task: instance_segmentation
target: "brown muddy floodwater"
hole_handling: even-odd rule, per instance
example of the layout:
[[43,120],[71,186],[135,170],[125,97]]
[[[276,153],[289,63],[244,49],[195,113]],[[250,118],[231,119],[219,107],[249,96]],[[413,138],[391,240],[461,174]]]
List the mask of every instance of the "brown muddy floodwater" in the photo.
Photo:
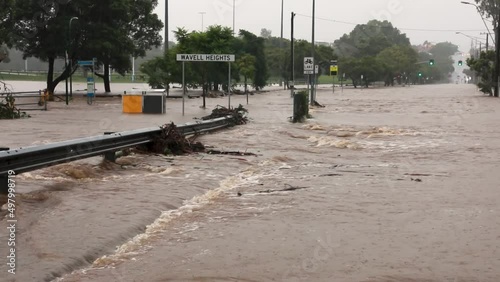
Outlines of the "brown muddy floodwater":
[[[251,96],[248,108],[252,119],[249,124],[201,137],[198,141],[221,150],[254,152],[259,156],[238,157],[200,154],[178,157],[132,155],[119,159],[117,164],[103,164],[102,158],[93,158],[23,174],[18,177],[17,274],[9,275],[5,262],[0,265],[1,281],[119,281],[340,281],[381,282],[412,281],[441,282],[500,281],[500,100],[481,95],[473,86],[452,84],[374,89],[324,90],[318,91],[318,100],[327,107],[312,109],[313,118],[304,124],[290,124],[287,119],[291,115],[292,101],[288,92],[279,91]],[[156,126],[172,121],[181,124],[210,112],[199,108],[201,99],[187,100],[186,117],[181,117],[181,100],[169,100],[166,116],[122,115],[119,98],[99,98],[93,107],[78,99],[69,106],[52,102],[49,111],[34,113],[31,119],[1,122],[0,146],[19,147],[101,134],[106,131],[117,131]],[[225,98],[209,99],[209,107],[228,104]],[[1,256],[6,260],[7,242],[0,242]],[[245,97],[235,96],[232,104],[244,103]],[[7,228],[0,228],[0,238],[7,238]]]

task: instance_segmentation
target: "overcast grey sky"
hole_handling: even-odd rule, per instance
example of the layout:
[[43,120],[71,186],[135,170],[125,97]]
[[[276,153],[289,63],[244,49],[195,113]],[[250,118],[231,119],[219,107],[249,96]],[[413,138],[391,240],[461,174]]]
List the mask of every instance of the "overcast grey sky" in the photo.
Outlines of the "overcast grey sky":
[[[461,4],[461,0],[316,0],[316,41],[323,41],[332,42],[353,29],[354,25],[341,22],[358,24],[365,23],[371,19],[388,20],[409,37],[413,45],[421,44],[426,40],[433,42],[449,41],[459,46],[461,51],[465,52],[469,51],[471,39],[461,34],[455,34],[459,31],[470,36],[479,37],[484,41],[486,36],[479,33],[487,31],[483,21],[474,6]],[[199,12],[204,12],[204,27],[215,24],[232,27],[233,17],[233,0],[169,0],[169,29],[173,30],[177,27],[184,27],[190,30],[202,30],[202,16]],[[273,36],[280,36],[281,12],[281,0],[235,0],[236,14],[236,30],[245,29],[259,35],[262,28],[271,29]],[[290,38],[290,15],[292,11],[298,14],[295,21],[296,29],[296,38],[311,40],[312,14],[312,0],[284,0],[284,37]],[[164,0],[159,0],[160,3],[156,10],[161,19],[164,20]],[[492,32],[491,22],[487,22]],[[174,36],[170,31],[170,41]],[[432,30],[448,30],[446,31],[430,31]]]

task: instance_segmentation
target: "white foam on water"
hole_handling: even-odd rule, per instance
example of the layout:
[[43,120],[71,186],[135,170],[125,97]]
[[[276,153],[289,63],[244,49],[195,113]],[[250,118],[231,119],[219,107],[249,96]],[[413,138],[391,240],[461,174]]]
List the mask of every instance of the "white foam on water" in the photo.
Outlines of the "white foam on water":
[[[164,211],[153,223],[147,226],[145,232],[134,237],[133,239],[117,248],[114,254],[98,258],[93,264],[93,268],[106,267],[112,266],[124,261],[131,259],[135,256],[143,253],[149,249],[151,241],[167,229],[172,221],[194,211],[202,208],[223,195],[229,191],[244,185],[257,184],[262,177],[277,174],[275,172],[264,169],[259,169],[249,168],[234,176],[228,177],[220,182],[220,186],[215,189],[208,191],[202,195],[193,197],[192,199],[187,201],[179,208],[175,210]],[[266,166],[266,161],[258,165],[261,166]],[[261,172],[268,172],[266,174]]]
[[37,174],[33,174],[29,172],[25,172],[18,176],[18,178],[26,180],[34,180],[53,181],[66,181],[70,179],[69,177],[59,177],[61,176],[55,177],[48,177]]
[[351,149],[355,150],[360,149],[363,147],[358,143],[353,141],[347,140],[340,140],[336,138],[333,138],[329,136],[311,136],[308,140],[309,142],[318,144],[315,146],[318,147],[333,147],[341,149]]

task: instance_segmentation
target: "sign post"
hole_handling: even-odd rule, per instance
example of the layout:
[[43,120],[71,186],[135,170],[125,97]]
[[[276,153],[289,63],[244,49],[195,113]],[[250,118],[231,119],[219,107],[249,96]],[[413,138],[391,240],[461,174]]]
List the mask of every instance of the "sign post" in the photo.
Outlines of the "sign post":
[[331,61],[330,70],[330,76],[334,77],[333,78],[333,93],[335,93],[335,78],[338,74],[338,67],[336,59]]
[[311,81],[311,76],[314,72],[315,67],[314,62],[314,58],[312,57],[304,57],[304,74],[307,75],[308,75],[309,80],[307,85],[308,89],[308,94],[309,92],[309,87],[311,84],[311,99],[313,99],[312,97],[313,91]]
[[87,77],[87,102],[89,106],[93,103],[93,99],[95,96],[95,85],[94,72],[96,59],[94,57],[92,60],[84,61],[77,61],[77,62],[79,66],[83,66],[90,67],[91,69],[91,77]]
[[304,74],[307,75],[312,75],[314,72],[315,67],[314,64],[314,58],[312,57],[305,57],[304,60]]
[[229,101],[228,103],[230,108],[231,102],[231,88],[230,90],[231,84],[231,62],[235,61],[235,54],[176,54],[176,58],[178,62],[182,62],[183,66],[182,76],[183,90],[183,109],[182,111],[184,116],[186,87],[185,82],[185,62],[229,62],[228,79],[228,96]]

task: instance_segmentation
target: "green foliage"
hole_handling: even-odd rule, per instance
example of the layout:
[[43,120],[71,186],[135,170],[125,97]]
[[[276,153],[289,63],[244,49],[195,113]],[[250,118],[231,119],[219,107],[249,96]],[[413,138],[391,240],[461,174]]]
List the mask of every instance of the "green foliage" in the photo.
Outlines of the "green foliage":
[[9,56],[9,52],[6,46],[4,45],[0,45],[0,62],[4,62],[6,63],[10,62]]
[[486,52],[482,51],[479,58],[468,58],[466,62],[469,67],[472,71],[476,72],[480,79],[477,85],[483,93],[492,95],[493,83],[493,77],[495,56],[495,52],[491,50]]
[[240,30],[241,49],[237,48],[236,50],[241,50],[236,54],[240,56],[246,53],[251,55],[255,57],[255,69],[252,81],[254,87],[258,90],[263,88],[267,84],[267,80],[269,77],[268,73],[268,69],[266,59],[264,48],[264,38],[257,36],[249,32],[244,30]]
[[345,71],[347,77],[351,79],[354,86],[355,87],[362,85],[368,87],[370,83],[380,80],[383,76],[383,68],[382,64],[378,61],[376,57],[368,56],[357,59],[358,58],[341,58],[339,62],[339,67],[344,73]]
[[15,103],[15,98],[10,94],[6,94],[8,95],[3,96],[1,100],[0,101],[0,119],[14,119],[25,118],[30,117],[30,116],[16,108]]
[[[63,73],[54,79],[54,61],[58,58],[65,58],[66,51],[76,70],[76,60],[82,59],[87,60],[96,57],[106,68],[111,65],[116,71],[123,74],[132,67],[130,61],[131,56],[143,56],[146,50],[161,43],[159,33],[163,24],[153,12],[158,0],[145,1],[141,0],[109,0],[95,1],[91,0],[51,1],[25,0],[27,1],[13,1],[13,7],[7,21],[1,26],[10,26],[12,33],[12,44],[23,52],[24,57],[34,57],[49,62],[47,88],[51,94],[59,82],[67,78],[71,71],[68,65]],[[107,92],[109,90],[109,81],[104,73],[104,78]],[[69,27],[70,20],[72,24],[71,33]]]
[[236,64],[239,70],[240,74],[244,76],[244,79],[245,93],[247,93],[247,83],[248,77],[254,77],[256,68],[255,69],[256,58],[253,56],[249,54],[244,54],[243,56],[239,58],[236,62]]
[[498,24],[499,20],[498,15],[499,17],[500,3],[498,0],[475,0],[479,7],[479,9],[483,16],[494,19],[493,20],[493,25],[495,28]]
[[377,56],[381,51],[394,45],[410,46],[410,42],[406,35],[401,33],[397,28],[394,28],[390,22],[386,21],[371,20],[366,24],[357,25],[349,35],[345,34],[339,39],[335,41],[335,49],[338,54],[343,57],[354,57],[358,58],[366,56]]
[[148,74],[148,82],[151,87],[155,89],[164,88],[169,80],[169,76],[166,70],[169,68],[166,65],[166,59],[159,57],[142,64],[140,68],[141,72]]
[[412,47],[408,46],[395,45],[391,47],[387,48],[380,52],[377,56],[378,62],[381,66],[386,86],[393,85],[393,78],[403,75],[410,74],[415,72],[417,68],[416,64],[418,59],[418,54]]
[[346,34],[339,39],[335,41],[335,50],[341,57],[339,61],[340,74],[345,73],[347,77],[351,79],[355,87],[362,85],[366,87],[375,81],[384,80],[386,86],[394,84],[394,78],[407,75],[416,70],[415,64],[418,57],[416,51],[411,47],[409,39],[396,28],[388,21],[381,21],[373,20],[365,24],[356,26],[348,35]]
[[[200,32],[196,31],[190,32],[180,27],[175,33],[178,44],[169,50],[167,56],[150,61],[141,66],[141,71],[147,74],[150,78],[148,82],[153,86],[165,85],[169,82],[173,82],[182,83],[182,75],[181,64],[175,61],[176,54],[235,54],[237,59],[236,68],[233,69],[232,76],[234,80],[239,81],[240,74],[244,76],[246,80],[250,78],[255,88],[260,89],[266,85],[268,75],[267,70],[266,58],[264,50],[264,39],[256,36],[244,30],[240,31],[240,37],[236,38],[232,36],[232,29],[216,25],[208,27],[205,32]],[[218,85],[224,85],[227,90],[227,68],[221,66],[221,62],[202,62],[190,63],[185,63],[186,80],[186,84],[196,87],[202,86],[205,93],[209,89],[218,90]]]
[[432,59],[434,60],[434,65],[427,64],[421,64],[419,69],[428,80],[426,81],[433,82],[448,82],[448,75],[454,72],[454,61],[452,57],[458,50],[458,46],[448,42],[442,42],[437,44],[429,50],[429,53],[423,52],[419,53],[419,61],[428,62]]

